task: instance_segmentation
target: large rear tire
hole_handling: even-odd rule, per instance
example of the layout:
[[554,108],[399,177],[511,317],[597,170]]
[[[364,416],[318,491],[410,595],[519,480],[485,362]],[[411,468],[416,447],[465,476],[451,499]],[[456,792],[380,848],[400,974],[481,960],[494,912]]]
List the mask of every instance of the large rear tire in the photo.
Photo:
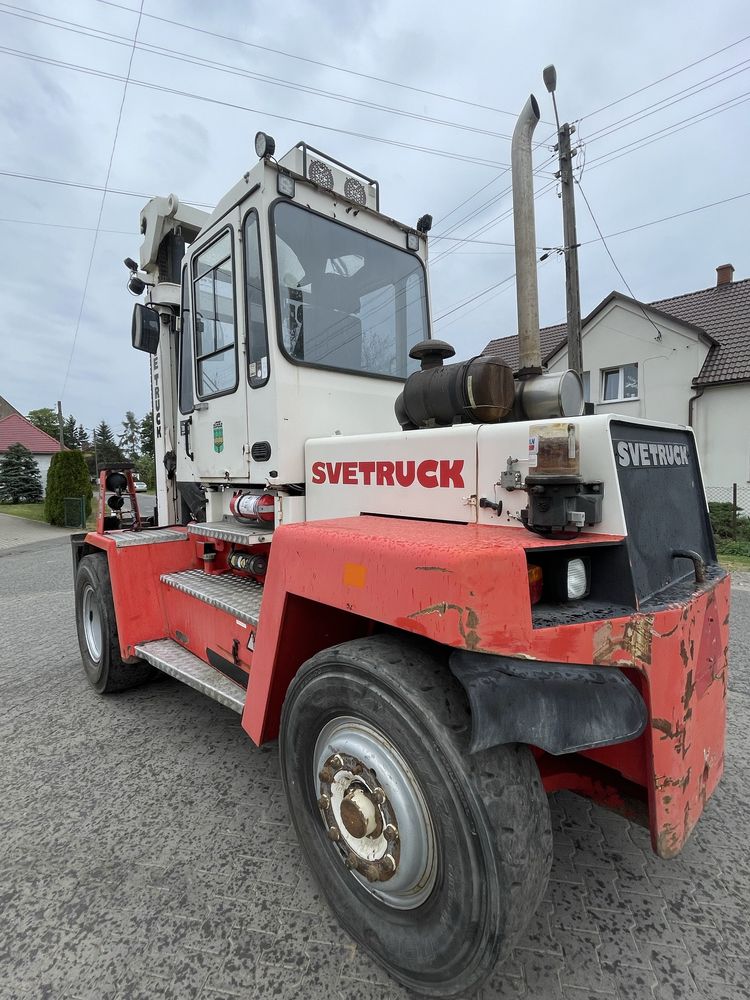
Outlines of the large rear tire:
[[154,672],[153,668],[139,661],[135,663],[124,663],[121,655],[106,553],[93,553],[83,557],[78,564],[75,580],[75,609],[77,633],[81,655],[86,676],[94,690],[101,694],[121,691],[140,685],[153,678]]
[[467,753],[470,720],[465,695],[448,672],[438,650],[397,636],[383,635],[349,642],[317,654],[301,668],[287,692],[281,719],[280,746],[282,777],[300,845],[334,913],[348,933],[400,982],[413,991],[435,997],[454,997],[477,988],[506,955],[537,907],[546,886],[551,860],[551,832],[548,802],[531,752],[515,744],[472,755]]

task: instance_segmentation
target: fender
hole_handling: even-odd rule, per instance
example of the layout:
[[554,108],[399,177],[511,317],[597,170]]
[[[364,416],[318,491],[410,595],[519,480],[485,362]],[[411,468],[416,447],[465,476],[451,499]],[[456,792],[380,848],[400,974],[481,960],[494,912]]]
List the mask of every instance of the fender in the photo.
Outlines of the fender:
[[450,655],[449,663],[452,673],[464,688],[469,699],[472,718],[470,753],[506,743],[519,742],[536,746],[555,756],[633,740],[643,732],[648,720],[646,705],[637,689],[618,668],[523,660],[504,656],[457,650]]

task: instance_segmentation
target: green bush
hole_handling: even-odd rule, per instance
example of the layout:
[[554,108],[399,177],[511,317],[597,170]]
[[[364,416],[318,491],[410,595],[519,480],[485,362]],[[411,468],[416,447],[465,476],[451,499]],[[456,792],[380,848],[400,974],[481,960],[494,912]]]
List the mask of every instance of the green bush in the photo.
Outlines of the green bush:
[[717,544],[723,539],[735,539],[741,541],[750,542],[750,520],[740,506],[737,510],[736,527],[734,529],[732,516],[733,504],[729,502],[710,502],[709,509],[711,522]]
[[15,504],[40,502],[43,498],[43,491],[41,475],[37,464],[31,452],[23,444],[17,443],[10,446],[0,461],[0,502]]
[[64,498],[83,497],[85,501],[85,509],[86,517],[90,516],[92,504],[92,489],[89,474],[83,454],[76,450],[58,452],[53,455],[47,476],[47,484],[45,504],[45,519],[52,524],[64,526]]
[[717,539],[717,554],[720,555],[750,558],[750,540]]

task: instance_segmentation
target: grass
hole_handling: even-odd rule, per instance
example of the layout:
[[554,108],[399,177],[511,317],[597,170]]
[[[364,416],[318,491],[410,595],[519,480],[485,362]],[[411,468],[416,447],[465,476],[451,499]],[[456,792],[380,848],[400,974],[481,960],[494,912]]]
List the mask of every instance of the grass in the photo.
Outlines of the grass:
[[719,553],[718,558],[721,565],[726,569],[730,571],[750,571],[750,557],[727,555]]
[[0,504],[0,513],[7,514],[46,523],[44,513],[44,502],[40,503]]
[[[0,504],[0,514],[6,514],[47,524],[44,514],[44,503],[43,503],[13,504]],[[96,513],[92,512],[87,521],[87,530],[93,530],[96,526]]]

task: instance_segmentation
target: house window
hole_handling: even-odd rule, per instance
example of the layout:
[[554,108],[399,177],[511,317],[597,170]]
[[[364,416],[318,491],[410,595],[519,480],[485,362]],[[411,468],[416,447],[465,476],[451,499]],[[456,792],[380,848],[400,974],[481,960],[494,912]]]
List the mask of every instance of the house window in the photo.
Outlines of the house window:
[[582,374],[582,379],[584,399],[585,402],[591,402],[590,383],[590,372],[585,370]]
[[621,366],[617,368],[602,371],[602,377],[601,398],[603,402],[619,401],[638,398],[638,364],[634,363]]

